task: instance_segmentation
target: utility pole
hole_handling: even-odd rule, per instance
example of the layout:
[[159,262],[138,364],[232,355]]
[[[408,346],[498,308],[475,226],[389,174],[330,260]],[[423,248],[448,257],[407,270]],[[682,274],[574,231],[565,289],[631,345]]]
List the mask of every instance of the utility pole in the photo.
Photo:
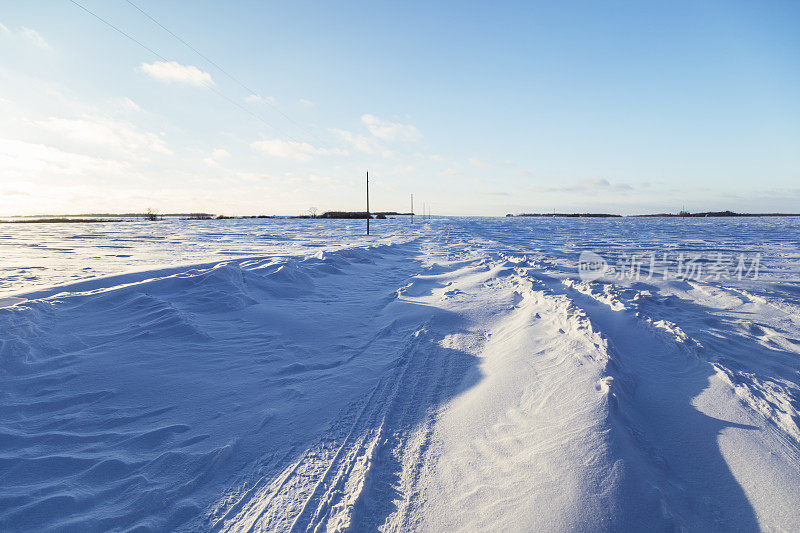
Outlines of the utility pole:
[[369,198],[369,175],[367,170],[366,175],[366,209],[367,213],[366,224],[366,234],[369,235],[370,233],[369,227],[370,225],[370,221]]
[[412,192],[411,197],[411,224],[413,224],[414,220],[414,205],[413,200],[414,202],[414,196]]

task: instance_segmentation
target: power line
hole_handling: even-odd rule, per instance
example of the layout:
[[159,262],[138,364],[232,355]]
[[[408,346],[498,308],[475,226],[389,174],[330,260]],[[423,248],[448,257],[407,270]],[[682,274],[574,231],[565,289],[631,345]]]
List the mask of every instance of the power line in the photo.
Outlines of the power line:
[[[170,62],[167,58],[141,42],[112,23],[98,15],[74,0],[67,0],[122,35],[165,62]],[[296,142],[300,143],[302,142],[287,133],[283,132],[260,116],[218,90],[212,85],[206,82],[202,82],[203,86],[207,88],[236,107],[260,121],[270,128]]]
[[103,18],[88,9],[74,0],[68,0],[72,3],[84,11],[96,18],[116,31],[129,39],[141,47],[167,62],[168,60],[155,51],[142,43],[132,36],[122,30]]
[[217,63],[198,50],[188,42],[169,29],[147,12],[130,0],[125,1],[145,16],[200,57],[210,64],[249,93],[259,97],[271,108],[300,129],[313,137],[321,143],[328,146],[326,142],[304,127],[256,91],[252,89],[243,82],[223,68]]

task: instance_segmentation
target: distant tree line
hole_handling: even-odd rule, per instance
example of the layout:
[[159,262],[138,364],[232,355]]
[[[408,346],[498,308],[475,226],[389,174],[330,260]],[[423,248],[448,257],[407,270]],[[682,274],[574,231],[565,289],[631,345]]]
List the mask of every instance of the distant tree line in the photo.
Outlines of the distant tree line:
[[[722,211],[701,212],[693,213],[681,210],[678,214],[670,213],[628,215],[634,217],[781,217],[790,216],[788,217],[800,216],[800,214],[784,213],[738,213],[728,210]],[[556,217],[579,218],[615,218],[622,217],[622,215],[601,213],[523,213],[515,215],[509,213],[505,217]]]

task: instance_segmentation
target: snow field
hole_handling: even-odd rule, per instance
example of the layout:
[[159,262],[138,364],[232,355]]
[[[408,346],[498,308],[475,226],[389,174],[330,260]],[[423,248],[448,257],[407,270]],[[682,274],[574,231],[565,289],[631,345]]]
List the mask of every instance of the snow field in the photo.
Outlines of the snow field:
[[[16,531],[109,529],[251,531],[298,530],[608,530],[652,528],[698,530],[792,530],[800,523],[800,385],[800,300],[795,281],[785,275],[749,284],[655,279],[615,283],[578,281],[573,264],[580,246],[622,246],[631,228],[600,222],[523,221],[451,219],[388,234],[372,244],[339,242],[321,250],[308,238],[296,250],[92,279],[68,286],[17,294],[0,312],[0,529]],[[680,235],[642,226],[641,242],[654,246],[686,246]],[[702,229],[703,246],[733,246],[725,231],[742,234],[738,227]],[[782,256],[790,267],[797,252],[786,243],[770,243]],[[792,270],[769,263],[774,274]]]

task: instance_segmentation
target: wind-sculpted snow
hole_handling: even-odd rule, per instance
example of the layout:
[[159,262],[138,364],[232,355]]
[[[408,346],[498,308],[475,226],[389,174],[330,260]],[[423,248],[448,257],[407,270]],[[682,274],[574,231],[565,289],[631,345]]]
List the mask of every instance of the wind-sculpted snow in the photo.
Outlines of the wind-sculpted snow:
[[155,222],[135,221],[90,223],[0,224],[0,299],[19,293],[111,275],[174,266],[216,262],[235,257],[270,256],[302,256],[323,249],[330,251],[357,245],[375,244],[376,239],[387,244],[407,241],[413,233],[408,231],[408,224],[399,220],[381,220],[382,235],[368,240],[362,233],[364,221],[355,220],[263,219],[233,219],[194,221],[170,218]]
[[[170,222],[182,249],[196,247],[196,253],[172,258],[150,234],[140,237],[157,269],[123,273],[138,264],[101,260],[92,270],[107,277],[88,278],[66,263],[43,269],[0,312],[0,531],[208,530],[223,531],[387,530],[462,531],[487,530],[794,530],[800,527],[800,233],[794,220],[584,220],[516,219],[436,219],[410,227],[404,220],[387,221],[369,241],[335,221],[273,221],[224,224],[229,221]],[[658,275],[580,280],[577,259],[587,249],[612,262],[635,253],[762,254],[758,279],[661,276],[671,261],[660,262]],[[221,261],[217,241],[244,253]],[[95,230],[96,245],[116,238]]]

